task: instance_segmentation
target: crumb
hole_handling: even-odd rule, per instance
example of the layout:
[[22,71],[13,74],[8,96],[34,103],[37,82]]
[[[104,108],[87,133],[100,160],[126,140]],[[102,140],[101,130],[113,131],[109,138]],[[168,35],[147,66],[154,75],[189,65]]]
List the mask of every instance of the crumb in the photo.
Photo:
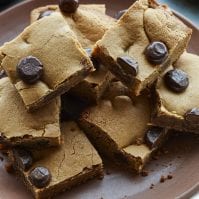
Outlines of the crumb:
[[74,132],[75,130],[75,128],[71,128],[71,131]]
[[141,173],[141,176],[144,177],[148,176],[149,174],[149,172],[145,170],[144,169]]
[[172,163],[170,163],[169,166],[172,166]]
[[151,158],[154,160],[158,160],[158,157],[159,156],[155,155]]
[[181,157],[182,156],[178,156],[176,157],[180,159]]
[[170,173],[167,177],[167,179],[172,179],[173,177]]
[[4,159],[1,155],[0,157],[0,161],[3,161]]
[[168,154],[170,152],[168,150],[164,150],[163,152],[164,154]]
[[9,173],[13,173],[14,171],[13,164],[11,163],[7,163],[4,167],[8,174]]
[[166,178],[162,175],[160,179],[160,182],[163,183],[164,183],[166,179],[164,179]]
[[150,189],[153,189],[154,188],[154,184],[151,184]]
[[110,170],[106,169],[106,171],[105,171],[107,175],[110,175],[111,174]]
[[96,179],[101,180],[105,177],[102,175],[100,176]]

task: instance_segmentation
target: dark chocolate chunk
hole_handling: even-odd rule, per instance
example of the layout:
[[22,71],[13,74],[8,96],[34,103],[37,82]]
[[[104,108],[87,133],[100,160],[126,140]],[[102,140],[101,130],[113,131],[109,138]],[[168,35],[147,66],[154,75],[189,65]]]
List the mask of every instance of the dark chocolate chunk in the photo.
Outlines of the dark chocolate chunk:
[[186,90],[189,84],[189,79],[187,73],[186,73],[183,71],[179,69],[175,69],[171,70],[166,73],[164,77],[164,81],[167,87],[171,90],[178,93],[182,92]]
[[24,169],[23,170],[27,171],[32,165],[33,162],[32,155],[30,152],[31,151],[26,150],[19,148],[21,149],[14,149],[14,152],[19,159],[20,163],[20,167]]
[[29,57],[26,57],[21,60],[20,61],[17,66],[17,71],[19,78],[23,80],[25,83],[32,84],[37,82],[41,77],[43,73],[43,66],[41,62],[35,57],[31,56],[27,56]]
[[70,13],[68,14],[76,12],[77,9],[79,5],[79,0],[59,0],[59,7],[61,11],[65,13]]
[[4,69],[3,68],[0,72],[0,79],[5,78],[3,77],[7,77],[7,75]]
[[134,76],[136,76],[138,74],[138,70],[139,66],[138,67],[138,62],[132,58],[128,56],[122,56],[117,58],[117,62],[122,68],[125,73],[130,74]]
[[194,108],[190,110],[185,114],[185,120],[194,124],[198,125],[199,119],[199,108]]
[[41,188],[45,187],[50,183],[51,179],[51,175],[48,169],[44,167],[38,167],[34,168],[34,169],[30,171],[29,175],[29,179],[33,185],[37,187],[37,188]]
[[147,47],[145,51],[145,54],[148,61],[153,64],[161,64],[167,59],[168,55],[168,50],[165,44],[161,42],[156,41],[151,43],[147,46]]
[[152,127],[148,129],[145,135],[145,141],[147,145],[151,148],[155,148],[155,147],[159,146],[160,143],[164,137],[165,133],[165,132],[164,128],[156,127]]
[[87,53],[87,54],[90,58],[96,70],[97,68],[97,71],[100,67],[100,62],[96,59],[93,57],[92,56],[92,49],[90,48],[85,48],[85,50]]
[[37,20],[38,20],[44,17],[49,16],[55,11],[52,10],[48,10],[41,12]]
[[126,14],[124,13],[128,10],[126,9],[124,10],[122,10],[118,12],[115,16],[116,19],[120,19],[121,18],[123,14]]

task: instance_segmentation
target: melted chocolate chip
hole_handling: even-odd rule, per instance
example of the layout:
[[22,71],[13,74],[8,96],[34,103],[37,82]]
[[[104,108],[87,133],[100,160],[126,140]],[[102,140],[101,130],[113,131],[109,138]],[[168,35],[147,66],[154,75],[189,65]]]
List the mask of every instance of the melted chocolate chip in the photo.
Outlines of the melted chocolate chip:
[[132,74],[130,75],[136,76],[138,74],[138,70],[139,66],[138,67],[138,62],[132,58],[128,56],[122,56],[117,58],[117,63],[121,66],[125,73]]
[[19,78],[23,80],[25,83],[32,84],[36,83],[41,77],[43,73],[43,66],[41,62],[35,57],[31,56],[27,56],[29,57],[26,57],[21,60],[20,61],[17,66],[17,71]]
[[159,127],[152,127],[148,129],[145,135],[145,141],[147,145],[151,148],[154,148],[158,146],[162,139],[164,134],[164,129]]
[[2,69],[0,72],[0,79],[5,78],[3,77],[7,77],[7,75],[5,71],[5,70]]
[[194,124],[197,124],[198,126],[199,116],[199,108],[194,108],[192,109],[185,114],[185,120]]
[[189,79],[187,73],[186,73],[183,71],[178,69],[174,69],[169,71],[165,74],[164,79],[164,81],[167,87],[171,90],[178,93],[185,91],[189,84]]
[[33,162],[32,155],[29,151],[22,149],[15,149],[14,152],[18,157],[20,162],[20,167],[24,169],[23,170],[27,171],[32,165]]
[[49,184],[51,179],[51,175],[48,169],[44,167],[38,167],[34,168],[34,169],[30,171],[29,175],[29,179],[33,185],[37,187],[37,188],[41,188],[45,187]]
[[52,10],[48,10],[41,12],[37,20],[38,20],[44,17],[49,16],[55,11]]
[[155,42],[150,43],[147,47],[145,51],[145,55],[146,55],[148,61],[153,64],[161,64],[167,59],[168,55],[168,50],[165,44],[164,43],[155,41]]
[[124,14],[126,13],[127,9],[123,10],[122,10],[118,12],[115,16],[116,19],[120,19],[123,15]]
[[92,56],[92,49],[90,48],[85,48],[85,50],[87,53],[87,54],[90,58],[96,70],[97,68],[97,71],[100,67],[100,62],[96,59],[93,57]]
[[79,0],[59,0],[59,7],[61,11],[65,13],[70,13],[68,14],[76,12],[77,9],[79,5]]

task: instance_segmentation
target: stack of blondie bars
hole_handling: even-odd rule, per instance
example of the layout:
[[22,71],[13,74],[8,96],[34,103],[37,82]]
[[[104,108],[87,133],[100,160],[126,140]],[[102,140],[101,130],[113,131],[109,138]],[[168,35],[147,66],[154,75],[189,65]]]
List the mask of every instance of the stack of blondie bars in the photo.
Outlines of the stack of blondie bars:
[[78,0],[60,0],[58,5],[49,5],[37,8],[31,12],[31,23],[23,32],[14,39],[0,47],[0,108],[2,112],[0,122],[0,144],[6,146],[11,161],[17,174],[36,198],[50,198],[59,193],[90,179],[103,177],[103,163],[101,158],[106,157],[121,168],[133,173],[140,173],[154,152],[161,147],[162,143],[169,138],[172,129],[182,132],[199,133],[199,110],[197,86],[197,78],[199,74],[199,57],[185,51],[193,31],[177,18],[167,6],[158,4],[155,0],[137,0],[128,10],[120,11],[115,19],[105,14],[105,5],[97,4],[80,4]]

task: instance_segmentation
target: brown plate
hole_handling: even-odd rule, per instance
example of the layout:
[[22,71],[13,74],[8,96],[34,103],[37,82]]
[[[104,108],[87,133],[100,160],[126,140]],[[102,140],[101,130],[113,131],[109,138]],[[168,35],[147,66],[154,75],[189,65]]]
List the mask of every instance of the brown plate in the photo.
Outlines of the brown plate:
[[[146,168],[149,172],[148,177],[135,176],[131,176],[116,169],[106,165],[105,173],[105,177],[103,181],[95,180],[91,181],[85,184],[72,189],[57,197],[57,198],[62,199],[66,198],[69,199],[98,199],[102,198],[107,199],[132,198],[137,199],[156,199],[185,198],[189,198],[199,190],[199,159],[199,139],[194,136],[183,135],[181,136],[171,138],[165,147],[168,153],[163,154],[156,160],[152,160]],[[29,24],[29,16],[32,9],[42,5],[53,3],[57,1],[49,0],[30,0],[19,4],[5,11],[0,13],[0,45],[10,40],[23,30],[25,26]],[[32,198],[30,193],[27,192],[22,183],[16,180],[14,176],[6,173],[3,167],[4,162],[0,162],[0,199],[27,199]],[[107,13],[113,16],[118,11],[129,7],[134,2],[131,0],[81,0],[81,3],[105,3],[107,6]],[[199,54],[199,30],[195,27],[186,19],[178,14],[177,15],[193,29],[193,34],[188,51]],[[159,182],[162,175],[166,177],[171,173],[173,178],[162,183]],[[154,188],[150,189],[151,184],[154,184]]]

